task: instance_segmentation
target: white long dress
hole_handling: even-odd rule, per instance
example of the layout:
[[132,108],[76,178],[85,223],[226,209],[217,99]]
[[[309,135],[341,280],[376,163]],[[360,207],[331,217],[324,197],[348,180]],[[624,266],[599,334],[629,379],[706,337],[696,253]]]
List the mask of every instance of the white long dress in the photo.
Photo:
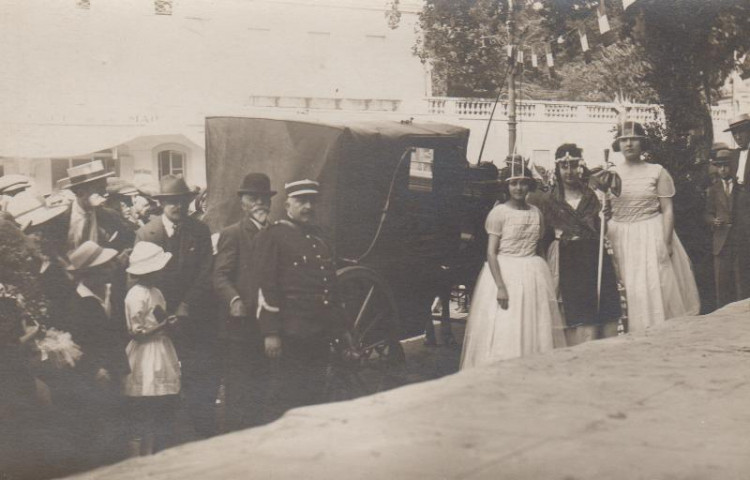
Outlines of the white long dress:
[[503,279],[508,292],[509,304],[507,309],[500,308],[497,301],[497,288],[487,263],[482,269],[475,288],[464,341],[460,368],[464,369],[489,363],[548,351],[554,348],[565,346],[564,328],[558,305],[550,269],[544,259],[536,255],[536,249],[541,233],[541,212],[533,205],[527,210],[518,210],[502,204],[494,207],[487,218],[485,226],[488,233],[500,237],[500,245],[497,257]]
[[[174,395],[179,393],[181,388],[180,367],[175,349],[171,340],[164,330],[145,338],[131,340],[127,346],[126,351],[130,365],[131,373],[124,378],[123,385],[123,393],[127,396],[151,396]],[[153,311],[157,307],[166,308],[166,302],[160,290],[139,285],[135,285],[129,291],[125,299],[125,310],[128,330],[132,335],[137,327],[151,328],[159,325]]]
[[673,255],[669,256],[663,237],[663,216],[661,212],[659,197],[672,197],[675,193],[674,183],[668,172],[661,165],[644,163],[633,167],[620,165],[616,169],[622,180],[622,192],[620,196],[612,198],[612,218],[608,224],[608,234],[626,291],[629,332],[639,332],[650,326],[659,325],[669,318],[699,314],[700,300],[689,258],[676,234],[672,238]]

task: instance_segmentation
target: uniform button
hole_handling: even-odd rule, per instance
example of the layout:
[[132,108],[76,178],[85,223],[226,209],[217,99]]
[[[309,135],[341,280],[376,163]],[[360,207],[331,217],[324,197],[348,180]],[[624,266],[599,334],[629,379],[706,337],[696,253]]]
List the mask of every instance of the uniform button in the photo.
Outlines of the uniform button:
[[317,248],[317,244],[313,243],[312,246],[312,248]]
[[298,262],[294,262],[293,265],[294,266],[298,266]]
[[321,270],[324,270],[325,268],[322,264],[320,267]]
[[328,289],[324,289],[324,294],[328,294],[329,292],[329,290]]
[[309,239],[312,237],[310,235],[306,235],[306,238]]
[[319,259],[321,258],[321,255],[316,255],[316,258]]
[[328,304],[329,306],[329,302],[328,300],[324,300],[323,303],[323,304],[327,306]]

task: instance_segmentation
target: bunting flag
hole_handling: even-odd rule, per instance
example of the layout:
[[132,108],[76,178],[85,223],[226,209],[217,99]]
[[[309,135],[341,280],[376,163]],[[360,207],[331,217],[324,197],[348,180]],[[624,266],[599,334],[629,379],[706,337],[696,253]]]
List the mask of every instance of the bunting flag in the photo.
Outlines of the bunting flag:
[[524,64],[524,54],[523,50],[519,49],[517,52],[517,63],[522,64]]
[[610,26],[605,7],[604,0],[600,0],[600,3],[598,9],[598,23],[600,34],[603,35],[610,31]]
[[531,63],[533,68],[538,68],[538,58],[534,49],[532,47],[531,54]]
[[584,54],[584,60],[586,64],[590,63],[591,59],[590,47],[589,46],[588,39],[585,27],[580,27],[578,30],[581,47]]
[[546,60],[549,71],[550,76],[553,77],[555,76],[554,59],[553,53],[551,45],[546,45]]
[[510,44],[506,46],[507,54],[508,58],[511,59],[513,58],[513,50],[514,46],[511,44]]
[[[636,2],[636,0],[622,0],[623,6],[623,10],[627,10],[630,6]],[[508,0],[511,1],[513,0]]]

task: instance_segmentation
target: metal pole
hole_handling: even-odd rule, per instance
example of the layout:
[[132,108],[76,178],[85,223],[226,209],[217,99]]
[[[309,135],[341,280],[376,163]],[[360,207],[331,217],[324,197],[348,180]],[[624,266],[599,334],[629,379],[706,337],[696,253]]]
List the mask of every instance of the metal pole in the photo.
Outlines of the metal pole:
[[[515,151],[516,139],[516,93],[515,84],[516,66],[517,60],[516,58],[517,52],[515,48],[511,50],[511,56],[509,66],[507,82],[508,86],[508,127],[509,155],[513,155]],[[514,15],[512,2],[509,2],[510,7],[508,15],[507,25],[508,43],[515,46],[514,29]]]

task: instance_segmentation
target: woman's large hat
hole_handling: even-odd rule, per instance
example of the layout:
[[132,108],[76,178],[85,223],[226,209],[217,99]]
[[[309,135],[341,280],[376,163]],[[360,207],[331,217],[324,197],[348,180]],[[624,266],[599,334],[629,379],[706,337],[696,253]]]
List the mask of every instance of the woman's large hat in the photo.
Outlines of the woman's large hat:
[[155,272],[163,269],[172,257],[172,254],[163,250],[162,247],[150,242],[143,241],[136,244],[129,258],[129,266],[126,271],[133,275],[143,275]]
[[42,198],[27,194],[22,194],[12,198],[8,205],[7,210],[14,218],[17,223],[24,229],[33,226],[38,226],[51,220],[66,212],[68,208],[68,204],[62,203],[55,205],[50,205]]
[[617,134],[612,146],[613,151],[618,152],[620,151],[619,141],[625,139],[639,139],[643,142],[642,149],[646,151],[648,144],[648,138],[645,132],[643,125],[634,121],[626,121],[618,125]]
[[159,190],[151,195],[153,198],[178,197],[191,197],[197,194],[196,190],[189,188],[184,179],[181,177],[173,175],[166,175],[161,178],[159,185]]
[[262,173],[248,173],[244,178],[240,187],[237,191],[238,195],[249,194],[274,196],[277,192],[270,189],[270,178],[266,175]]
[[729,121],[729,127],[723,131],[727,132],[750,126],[750,114],[746,113],[743,113],[736,116]]
[[92,241],[86,241],[77,248],[68,254],[69,265],[65,268],[70,271],[79,271],[88,269],[105,264],[117,256],[117,250],[108,248],[104,248]]
[[106,170],[101,160],[95,160],[85,164],[73,167],[67,169],[68,177],[60,180],[62,188],[66,188],[68,189],[88,183],[107,178],[114,175],[115,173]]

